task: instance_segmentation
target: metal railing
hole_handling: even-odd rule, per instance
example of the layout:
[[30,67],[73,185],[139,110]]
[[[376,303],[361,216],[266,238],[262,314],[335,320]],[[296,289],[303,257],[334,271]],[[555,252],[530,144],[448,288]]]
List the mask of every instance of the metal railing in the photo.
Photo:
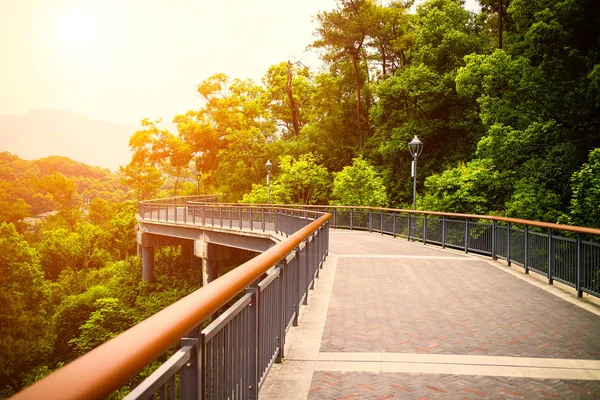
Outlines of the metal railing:
[[600,229],[572,226],[493,216],[489,216],[380,208],[329,206],[304,206],[302,208],[332,213],[331,227],[355,230],[366,230],[440,246],[506,260],[509,266],[515,264],[523,267],[526,274],[530,271],[546,276],[549,284],[556,280],[575,289],[580,298],[584,292],[600,298]]
[[[297,325],[300,304],[307,304],[309,290],[313,288],[328,252],[329,215],[316,211],[302,211],[284,208],[213,206],[162,201],[140,202],[140,216],[142,220],[154,220],[177,225],[209,225],[241,230],[272,230],[277,226],[278,232],[286,236],[275,246],[145,320],[14,396],[14,399],[100,399],[106,397],[179,342],[179,349],[151,375],[127,395],[127,399],[153,399],[157,393],[160,399],[257,399],[259,391],[273,363],[283,360],[286,334],[290,327]],[[239,296],[238,300],[207,326],[203,326],[216,311]]]
[[[548,283],[552,284],[555,280],[574,288],[580,298],[585,293],[600,298],[600,229],[582,227],[492,216],[367,207],[307,205],[276,205],[281,209],[309,210],[332,213],[331,228],[361,230],[399,237],[448,248],[489,256],[495,259],[504,259],[510,265],[514,264],[523,267],[525,273],[532,271],[547,277]],[[234,214],[236,208],[250,207],[245,204],[228,204]],[[259,207],[265,205],[253,205]]]

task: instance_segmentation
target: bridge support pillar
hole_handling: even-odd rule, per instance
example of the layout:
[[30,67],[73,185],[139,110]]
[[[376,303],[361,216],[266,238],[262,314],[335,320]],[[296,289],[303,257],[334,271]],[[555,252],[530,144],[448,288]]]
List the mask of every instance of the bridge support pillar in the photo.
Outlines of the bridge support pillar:
[[217,262],[219,255],[218,253],[219,247],[201,240],[196,240],[194,243],[193,255],[195,260],[193,261],[194,265],[198,265],[201,258],[202,274],[202,281],[204,286],[216,279],[218,277]]
[[149,282],[154,282],[154,247],[142,247],[142,272],[143,280]]
[[218,278],[217,261],[215,260],[202,259],[202,268],[203,286],[207,285],[214,280]]

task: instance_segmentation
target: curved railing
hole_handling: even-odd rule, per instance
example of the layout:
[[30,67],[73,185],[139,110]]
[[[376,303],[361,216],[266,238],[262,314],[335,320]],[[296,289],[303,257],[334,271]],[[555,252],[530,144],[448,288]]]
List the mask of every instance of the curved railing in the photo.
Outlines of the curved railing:
[[[282,360],[286,330],[297,323],[299,304],[305,301],[328,251],[328,227],[375,232],[497,258],[522,266],[525,272],[533,271],[547,276],[549,282],[559,281],[575,288],[580,297],[583,292],[600,297],[600,230],[502,217],[367,207],[227,204],[212,204],[208,198],[172,198],[140,202],[139,221],[251,231],[269,231],[277,234],[281,242],[265,252],[116,337],[16,395],[15,399],[83,399],[104,398],[179,341],[181,347],[172,357],[130,394],[127,398],[148,398],[157,392],[165,399],[167,391],[171,398],[256,398],[272,363]],[[242,292],[241,297],[218,318],[202,329],[202,322]]]
[[[332,217],[330,224],[332,228],[369,231],[419,241],[428,244],[485,255],[506,260],[509,266],[515,264],[523,267],[525,273],[532,271],[546,277],[549,284],[557,281],[572,287],[576,290],[579,297],[586,293],[600,298],[600,229],[493,216],[384,208],[351,206],[297,205],[278,205],[279,208],[310,210],[331,213]],[[243,208],[252,207],[247,204],[226,204],[234,214],[236,207]],[[192,201],[190,204],[208,210],[216,206],[209,204],[199,204]],[[266,205],[253,205],[258,208]]]
[[[219,215],[221,228],[254,230],[253,222],[260,216],[262,230],[277,224],[280,242],[268,250],[138,324],[17,394],[13,399],[101,399],[107,397],[172,347],[179,342],[179,350],[148,378],[128,395],[127,399],[150,398],[158,393],[161,399],[236,398],[255,399],[273,363],[281,361],[284,355],[285,336],[290,326],[297,325],[300,304],[306,304],[309,289],[313,288],[328,251],[328,234],[330,214],[313,211],[302,211],[285,208],[251,207],[247,212],[235,214],[241,217],[238,224],[233,224],[234,214],[229,214],[229,226],[223,223],[223,213],[233,207],[221,207]],[[214,205],[208,212],[206,207],[170,200],[140,202],[140,221],[158,221],[179,225],[201,225],[209,214],[213,224],[218,211]],[[222,307],[235,299],[235,303],[207,326],[202,325]]]

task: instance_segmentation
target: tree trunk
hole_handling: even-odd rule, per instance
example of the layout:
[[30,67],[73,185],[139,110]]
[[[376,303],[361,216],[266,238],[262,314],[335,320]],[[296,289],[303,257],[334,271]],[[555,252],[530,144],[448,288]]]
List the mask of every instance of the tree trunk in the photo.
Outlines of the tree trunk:
[[358,64],[359,60],[358,58],[358,54],[353,56],[353,63],[355,72],[356,82],[356,106],[357,126],[359,135],[360,147],[361,149],[363,146],[363,136],[360,119],[361,115],[360,111],[361,109],[361,100],[360,79],[359,68]]
[[180,177],[180,175],[178,174],[175,181],[174,190],[174,197],[177,197],[178,186],[178,182]]
[[287,78],[286,91],[289,97],[291,113],[292,117],[292,121],[295,134],[298,135],[299,133],[299,126],[295,101],[293,96],[292,87],[292,80],[291,63],[292,62],[288,61],[287,68]]
[[499,49],[503,49],[503,42],[502,44],[503,36],[503,0],[499,0]]

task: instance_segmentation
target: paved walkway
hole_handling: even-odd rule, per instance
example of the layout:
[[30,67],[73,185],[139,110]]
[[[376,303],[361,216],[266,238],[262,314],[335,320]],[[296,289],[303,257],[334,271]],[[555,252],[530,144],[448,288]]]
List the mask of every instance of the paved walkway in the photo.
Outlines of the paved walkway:
[[330,255],[306,307],[302,309],[300,326],[291,330],[287,337],[285,363],[274,366],[261,391],[261,399],[405,399],[552,398],[600,398],[600,303],[594,299],[579,300],[571,288],[561,289],[560,285],[550,286],[534,275],[523,275],[522,269],[484,258],[369,233],[331,230]]

